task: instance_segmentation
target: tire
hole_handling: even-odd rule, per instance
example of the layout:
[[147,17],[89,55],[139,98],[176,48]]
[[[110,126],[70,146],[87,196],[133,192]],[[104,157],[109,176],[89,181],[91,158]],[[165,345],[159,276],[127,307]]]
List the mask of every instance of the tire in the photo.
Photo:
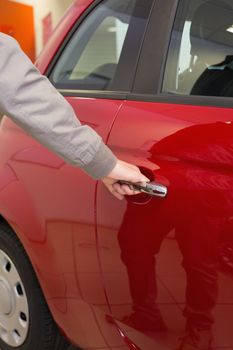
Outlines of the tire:
[[43,295],[34,271],[25,251],[12,229],[5,223],[0,222],[0,350],[11,350],[15,349],[26,350],[64,350],[68,348],[69,344],[60,333],[51,315]]

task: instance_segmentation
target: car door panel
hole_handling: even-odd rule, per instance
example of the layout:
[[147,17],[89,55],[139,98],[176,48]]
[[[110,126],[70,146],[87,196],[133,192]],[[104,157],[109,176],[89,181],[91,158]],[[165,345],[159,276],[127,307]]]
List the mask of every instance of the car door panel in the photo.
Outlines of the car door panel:
[[[124,334],[141,349],[174,349],[185,328],[185,315],[203,324],[214,324],[214,347],[231,347],[233,343],[231,328],[232,296],[233,284],[231,268],[232,254],[232,168],[233,164],[232,139],[232,113],[230,109],[147,102],[126,101],[118,115],[109,137],[108,144],[118,157],[137,165],[151,180],[155,179],[169,188],[167,198],[157,198],[142,194],[126,198],[122,201],[118,201],[109,194],[100,182],[98,186],[97,199],[97,222],[99,253],[106,294],[111,310],[111,315]],[[159,309],[168,328],[166,336],[153,329]]]
[[102,138],[105,143],[115,118],[121,106],[123,101],[119,100],[114,100],[102,98],[103,99],[93,98],[78,97],[66,96],[68,101],[74,109],[79,119],[82,124],[87,125],[93,128]]
[[[5,134],[3,142],[9,145],[7,151],[8,167],[14,175],[15,180],[10,179],[3,187],[1,193],[1,201],[5,204],[1,212],[12,224],[24,245],[30,253],[32,261],[56,321],[62,328],[66,335],[83,347],[107,347],[110,341],[118,346],[121,345],[111,328],[107,330],[104,324],[102,315],[106,312],[106,302],[102,282],[99,275],[95,228],[95,181],[81,170],[69,165],[29,137],[10,120],[6,117],[3,123]],[[94,99],[82,98],[69,97],[68,99],[82,123],[93,127],[106,142],[114,119],[123,101]],[[74,330],[78,322],[83,332],[78,333]],[[89,329],[92,334],[91,338],[85,333],[84,329]],[[103,332],[99,330],[101,322],[103,325]],[[15,143],[9,141],[15,136]],[[24,198],[23,204],[17,198]],[[20,229],[15,223],[20,223]],[[103,336],[104,331],[108,337]],[[1,147],[2,153],[5,147]]]

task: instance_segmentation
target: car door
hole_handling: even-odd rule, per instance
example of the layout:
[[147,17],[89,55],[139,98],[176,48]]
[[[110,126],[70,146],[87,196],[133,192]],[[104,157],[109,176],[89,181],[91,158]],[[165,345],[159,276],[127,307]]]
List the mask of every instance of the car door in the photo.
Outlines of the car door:
[[188,349],[233,348],[232,326],[233,318],[233,221],[233,153],[232,70],[231,66],[233,41],[232,33],[233,13],[231,1],[157,0],[152,13],[139,62],[133,92],[128,95],[115,121],[108,139],[108,145],[120,159],[137,165],[150,180],[168,189],[165,197],[143,193],[133,196],[126,196],[124,200],[118,202],[99,182],[97,192],[97,223],[99,256],[106,293],[111,311],[109,317],[130,345],[143,350]]
[[[54,85],[67,99],[72,106],[81,122],[90,126],[106,141],[112,125],[127,94],[131,89],[142,40],[153,0],[98,0],[86,9],[70,31],[50,64],[46,74]],[[50,174],[46,167],[42,168],[40,163],[40,168],[34,168],[32,179],[27,186],[32,194],[31,187],[36,185],[38,189],[32,196],[35,203],[39,206],[44,208],[43,214],[50,230],[48,234],[53,236],[56,231],[58,233],[54,244],[58,252],[62,246],[66,254],[61,255],[57,252],[57,258],[60,266],[64,266],[64,273],[67,269],[73,277],[67,281],[67,288],[64,292],[67,299],[70,318],[65,320],[65,314],[60,312],[56,319],[60,324],[66,324],[65,332],[71,339],[84,348],[90,348],[94,347],[105,348],[113,345],[122,346],[121,341],[116,340],[116,334],[103,325],[105,320],[103,316],[106,308],[106,303],[97,257],[95,226],[95,196],[96,182],[80,170],[66,166],[54,176],[54,172]],[[44,188],[44,179],[50,177],[49,187]],[[75,14],[70,10],[70,22]],[[47,206],[37,202],[43,199]],[[80,323],[79,332],[74,330]],[[43,57],[39,60],[43,63]],[[53,204],[56,197],[56,205]],[[69,21],[66,17],[65,22]]]

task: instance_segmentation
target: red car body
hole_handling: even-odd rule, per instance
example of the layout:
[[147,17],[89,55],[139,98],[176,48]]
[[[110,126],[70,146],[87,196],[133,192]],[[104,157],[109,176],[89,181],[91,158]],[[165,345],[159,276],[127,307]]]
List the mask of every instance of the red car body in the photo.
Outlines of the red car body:
[[[79,169],[67,164],[27,135],[9,119],[5,116],[0,129],[0,214],[14,230],[28,255],[56,324],[71,342],[84,349],[130,349],[153,350],[173,349],[186,323],[181,313],[185,303],[185,287],[187,278],[192,278],[192,290],[189,295],[195,304],[204,305],[213,302],[214,316],[214,348],[232,349],[233,293],[232,241],[233,207],[233,110],[228,105],[200,104],[194,99],[194,103],[130,98],[91,97],[81,96],[66,96],[82,123],[90,125],[98,132],[117,157],[138,166],[152,181],[156,180],[168,188],[168,196],[163,199],[143,194],[127,197],[120,202],[111,195],[100,181],[96,182]],[[145,329],[124,323],[124,316],[130,313],[133,304],[132,293],[139,296],[153,270],[154,262],[150,264],[158,250],[157,273],[157,302],[169,329],[166,337],[155,334]],[[77,0],[65,15],[36,64],[42,73],[46,72],[66,37],[80,17],[93,1]],[[209,290],[204,292],[196,277],[197,269],[189,266],[190,260],[196,260],[202,274],[202,266],[214,253],[217,261],[216,275],[208,276]],[[219,288],[217,302],[208,297],[216,280]],[[182,259],[190,271],[187,277],[182,265]]]

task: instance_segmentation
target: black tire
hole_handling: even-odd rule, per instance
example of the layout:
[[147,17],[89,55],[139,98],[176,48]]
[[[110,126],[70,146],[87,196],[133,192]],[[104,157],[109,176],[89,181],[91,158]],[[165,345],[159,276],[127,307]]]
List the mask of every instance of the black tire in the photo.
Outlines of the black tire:
[[[68,348],[69,344],[60,333],[52,317],[44,298],[35,273],[24,249],[13,231],[6,223],[0,222],[0,249],[2,256],[7,255],[12,263],[12,269],[16,270],[22,283],[22,287],[19,286],[19,290],[26,302],[27,299],[28,313],[29,316],[27,321],[26,311],[22,316],[22,320],[26,322],[27,327],[25,332],[24,341],[22,337],[18,345],[9,344],[10,341],[3,340],[0,331],[0,350],[11,350],[15,349],[26,350],[64,350]],[[4,309],[7,302],[2,305],[2,310],[0,310],[0,330],[3,329],[3,322],[1,326],[1,318],[2,320],[7,317]],[[2,298],[7,300],[6,285],[9,291],[6,278],[5,287],[4,285],[4,281],[2,281]],[[4,278],[5,270],[0,270],[0,278]],[[8,263],[9,269],[11,268],[10,263]],[[14,315],[16,320],[18,316]],[[11,330],[9,334],[12,334]]]

